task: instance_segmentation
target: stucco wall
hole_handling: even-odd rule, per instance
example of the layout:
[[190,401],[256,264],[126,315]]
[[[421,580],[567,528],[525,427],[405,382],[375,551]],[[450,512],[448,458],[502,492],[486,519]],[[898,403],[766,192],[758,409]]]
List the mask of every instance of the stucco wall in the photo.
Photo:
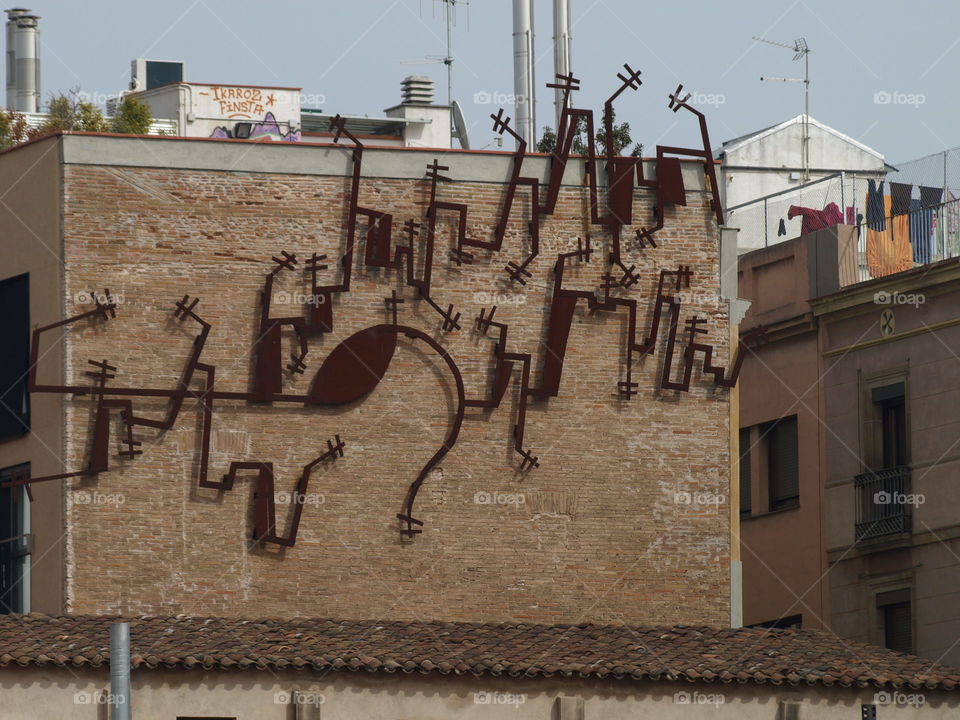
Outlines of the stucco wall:
[[[0,248],[0,280],[28,273],[30,289],[30,326],[46,325],[60,319],[65,301],[62,280],[62,241],[61,237],[59,144],[57,138],[49,138],[0,155],[0,226],[3,230]],[[31,558],[31,610],[59,614],[64,608],[64,573],[63,539],[65,530],[63,512],[63,483],[55,481],[34,486],[34,501],[31,506],[31,529],[35,537],[34,552]],[[60,473],[63,455],[63,405],[60,396],[36,396],[31,398],[31,434],[0,442],[0,469],[30,461],[34,476]],[[59,382],[63,376],[63,354],[60,347],[44,347],[44,362],[47,382]]]
[[[428,720],[509,718],[513,720],[576,720],[577,715],[557,715],[557,698],[581,698],[585,720],[635,720],[640,717],[673,720],[701,717],[735,720],[780,720],[781,703],[798,704],[797,720],[846,720],[860,716],[860,704],[879,702],[879,717],[897,720],[938,720],[956,717],[960,703],[955,693],[905,691],[898,694],[871,689],[609,681],[570,679],[539,679],[523,680],[334,672],[323,675],[285,671],[133,671],[131,709],[135,717],[153,720],[171,720],[179,716],[235,717],[239,720],[289,720],[295,716],[289,703],[294,689],[300,691],[308,704],[304,718],[330,720],[400,720],[407,717]],[[0,707],[0,719],[100,720],[93,698],[109,687],[109,671],[6,668],[0,671],[0,692],[5,700]]]

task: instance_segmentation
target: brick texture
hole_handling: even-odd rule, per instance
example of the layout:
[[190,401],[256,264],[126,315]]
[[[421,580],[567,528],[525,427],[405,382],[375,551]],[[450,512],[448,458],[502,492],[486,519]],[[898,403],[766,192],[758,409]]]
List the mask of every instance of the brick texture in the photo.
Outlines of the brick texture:
[[[657,389],[664,346],[636,366],[640,395],[626,403],[615,396],[625,363],[626,312],[589,314],[581,303],[574,320],[559,397],[530,404],[525,442],[541,457],[541,468],[522,476],[511,445],[518,384],[512,384],[500,410],[468,410],[459,442],[424,485],[417,502],[425,531],[412,542],[401,541],[396,518],[408,485],[442,442],[453,411],[452,381],[443,363],[423,346],[403,340],[383,381],[365,400],[339,409],[223,402],[215,418],[210,475],[220,477],[234,459],[273,462],[280,494],[292,489],[301,469],[338,432],[346,444],[345,457],[314,475],[295,548],[251,547],[253,475],[247,473],[228,494],[196,487],[200,416],[188,403],[175,428],[163,434],[138,428],[144,454],[134,460],[111,459],[111,471],[70,484],[67,503],[68,612],[482,621],[724,624],[729,623],[728,394],[697,374],[690,393],[662,393]],[[342,177],[68,165],[64,167],[64,246],[67,312],[89,309],[77,293],[108,287],[121,301],[116,321],[76,325],[67,332],[67,382],[84,382],[87,359],[106,359],[120,368],[114,386],[175,387],[196,328],[172,322],[173,303],[187,293],[202,299],[197,311],[214,326],[201,361],[216,365],[220,390],[250,390],[258,295],[273,256],[283,249],[303,257],[318,251],[336,260],[344,249],[348,180]],[[286,379],[285,392],[305,392],[315,371],[337,343],[359,329],[387,321],[383,300],[394,288],[405,298],[400,321],[436,334],[460,366],[469,398],[488,394],[494,342],[471,331],[472,319],[499,294],[497,318],[510,323],[510,350],[535,353],[534,373],[539,377],[555,258],[588,232],[599,252],[572,273],[577,288],[598,288],[610,237],[599,226],[586,226],[587,193],[579,187],[564,187],[556,213],[542,224],[541,254],[526,289],[509,286],[502,266],[525,255],[529,196],[522,191],[501,253],[480,253],[474,265],[458,267],[446,259],[454,231],[451,214],[442,214],[435,256],[433,297],[463,313],[461,332],[442,333],[437,315],[394,272],[365,269],[357,252],[353,291],[334,300],[335,333],[312,339],[306,375]],[[628,240],[626,258],[643,276],[629,293],[644,300],[638,318],[641,339],[649,325],[659,270],[689,264],[695,274],[683,316],[704,315],[721,364],[728,361],[726,308],[712,299],[718,292],[718,234],[705,194],[690,192],[687,207],[669,208],[657,249],[638,250]],[[427,182],[364,178],[361,203],[395,214],[395,224],[425,215]],[[470,203],[470,236],[491,238],[505,185],[457,182],[440,185],[440,199]],[[91,438],[93,402],[79,397],[67,402],[67,469],[82,468]],[[636,192],[635,220],[651,226],[649,189]],[[277,292],[308,292],[303,273],[285,273]],[[137,399],[137,414],[160,418],[165,403]],[[678,502],[678,493],[712,493],[716,503]],[[323,281],[337,280],[333,265]]]

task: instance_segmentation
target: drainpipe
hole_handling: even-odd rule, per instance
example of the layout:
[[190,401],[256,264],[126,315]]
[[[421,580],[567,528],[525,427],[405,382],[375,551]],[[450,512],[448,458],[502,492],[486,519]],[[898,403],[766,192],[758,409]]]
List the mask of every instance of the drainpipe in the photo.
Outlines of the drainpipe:
[[130,701],[131,686],[130,677],[130,645],[129,622],[116,622],[111,625],[110,634],[110,673],[111,685],[110,694],[111,720],[131,720]]

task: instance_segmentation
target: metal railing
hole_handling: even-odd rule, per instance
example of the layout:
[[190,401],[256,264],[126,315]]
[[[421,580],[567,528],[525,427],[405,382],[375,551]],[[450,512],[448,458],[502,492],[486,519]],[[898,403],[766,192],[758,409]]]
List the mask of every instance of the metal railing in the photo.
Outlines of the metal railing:
[[863,281],[888,275],[935,262],[960,257],[960,199],[953,199],[926,207],[916,207],[902,214],[885,216],[882,222],[867,223],[866,219],[856,226],[858,281]]
[[855,476],[856,512],[856,540],[860,540],[902,533],[909,533],[912,529],[912,519],[910,498],[911,469],[908,465],[864,473]]

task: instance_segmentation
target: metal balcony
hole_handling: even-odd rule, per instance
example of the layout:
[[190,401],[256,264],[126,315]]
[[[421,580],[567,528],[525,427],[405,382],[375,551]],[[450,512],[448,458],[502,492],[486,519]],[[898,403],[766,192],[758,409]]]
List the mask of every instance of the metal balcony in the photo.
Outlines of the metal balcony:
[[856,540],[861,540],[912,532],[911,469],[908,465],[860,474],[855,477],[856,509]]

